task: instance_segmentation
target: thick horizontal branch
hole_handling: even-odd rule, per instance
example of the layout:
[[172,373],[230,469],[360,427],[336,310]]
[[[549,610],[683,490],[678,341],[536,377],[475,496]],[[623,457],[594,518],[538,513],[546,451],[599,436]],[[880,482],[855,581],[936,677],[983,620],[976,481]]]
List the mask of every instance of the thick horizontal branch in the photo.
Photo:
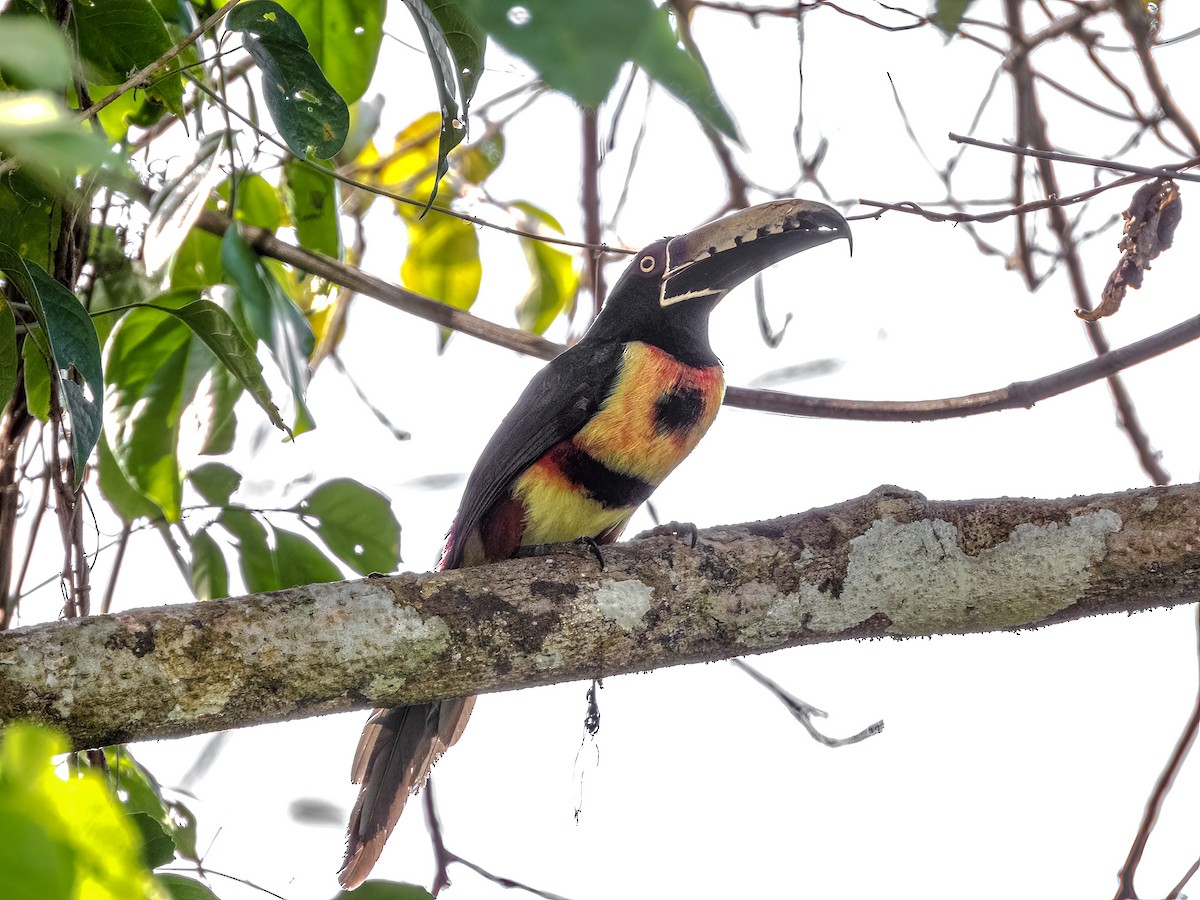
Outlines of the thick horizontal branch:
[[605,676],[851,638],[979,632],[1035,627],[1094,614],[1169,606],[1200,597],[1200,484],[1060,500],[1007,499],[931,503],[916,493],[885,486],[858,500],[781,519],[704,530],[696,547],[674,537],[659,537],[606,547],[604,569],[588,554],[570,552],[442,573],[373,578],[58,622],[0,633],[0,723],[27,716],[65,728],[77,747],[189,734],[371,706],[399,704]]
[[[1038,402],[1107,377],[1200,337],[1200,317],[1196,317],[1132,344],[1066,370],[994,390],[956,397],[913,401],[871,401],[816,397],[769,390],[729,387],[724,402],[729,406],[795,416],[872,421],[925,421],[974,415],[1005,409],[1028,408]],[[534,357],[549,360],[565,349],[562,345],[517,329],[509,328],[453,308],[370,275],[357,268],[286,243],[265,230],[242,225],[244,236],[260,254],[286,263],[431,322]],[[197,223],[200,228],[221,237],[231,220],[219,213],[204,209]]]

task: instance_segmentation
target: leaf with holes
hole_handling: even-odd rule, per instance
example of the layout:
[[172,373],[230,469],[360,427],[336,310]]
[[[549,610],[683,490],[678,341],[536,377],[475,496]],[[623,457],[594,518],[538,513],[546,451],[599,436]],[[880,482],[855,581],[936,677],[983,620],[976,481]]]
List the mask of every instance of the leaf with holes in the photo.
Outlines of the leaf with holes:
[[88,459],[99,438],[103,419],[101,405],[104,395],[104,378],[101,366],[99,343],[94,325],[77,296],[60,284],[35,263],[23,259],[8,245],[0,244],[0,267],[30,304],[46,336],[52,363],[59,373],[60,401],[70,417],[70,444],[76,486],[82,483]]
[[[470,49],[483,43],[483,34],[465,17],[455,9],[444,4],[436,4],[447,24],[452,21],[452,14],[458,13],[453,22],[462,37],[476,37],[478,41],[458,40],[455,47],[450,44],[439,17],[432,5],[422,0],[404,0],[415,21],[426,47],[428,60],[432,66],[441,114],[436,174],[425,208],[427,212],[436,197],[438,183],[448,169],[448,154],[466,138],[469,99],[462,76],[462,71],[477,72],[482,62],[482,53],[476,58]],[[455,49],[471,54],[462,61],[456,57]],[[464,30],[471,30],[472,34],[466,35]]]
[[309,43],[296,19],[281,6],[271,0],[249,0],[237,7],[227,18],[227,30],[242,32],[244,47],[262,72],[263,92],[273,121],[293,153],[306,159],[310,153],[318,159],[328,159],[335,155],[344,143],[349,129],[349,111],[346,102],[331,85],[309,50]]
[[277,528],[273,528],[278,571],[281,573],[281,589],[299,585],[336,582],[343,580],[342,572],[308,539],[298,534]]
[[386,496],[352,479],[335,479],[319,486],[293,508],[323,541],[332,553],[359,574],[394,571],[400,562],[400,526]]
[[386,0],[282,0],[281,5],[293,15],[308,41],[311,53],[330,83],[348,104],[360,99],[367,89],[374,74],[383,36],[383,23],[386,12]]

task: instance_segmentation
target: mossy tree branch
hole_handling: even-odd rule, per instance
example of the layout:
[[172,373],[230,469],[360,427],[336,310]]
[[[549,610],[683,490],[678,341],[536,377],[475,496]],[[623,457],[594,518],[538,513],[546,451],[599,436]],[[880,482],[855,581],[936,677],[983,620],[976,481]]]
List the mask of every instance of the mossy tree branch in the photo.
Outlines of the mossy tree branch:
[[898,637],[1030,628],[1101,613],[1139,610],[1188,602],[1200,594],[1200,485],[1181,485],[1062,500],[1009,499],[933,503],[918,494],[889,486],[842,504],[776,520],[704,529],[695,548],[677,537],[656,537],[604,548],[605,568],[582,549],[459,571],[369,578],[210,602],[182,604],[34,626],[0,634],[0,722],[27,716],[64,727],[77,747],[197,733],[332,712],[510,689],[752,654],[812,643],[876,636]]

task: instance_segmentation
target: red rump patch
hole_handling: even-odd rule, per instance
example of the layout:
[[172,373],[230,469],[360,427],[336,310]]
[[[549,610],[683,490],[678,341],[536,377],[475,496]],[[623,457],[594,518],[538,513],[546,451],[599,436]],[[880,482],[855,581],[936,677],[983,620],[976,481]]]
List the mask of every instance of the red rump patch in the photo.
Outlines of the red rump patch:
[[489,509],[480,520],[479,533],[483,542],[483,549],[486,561],[493,562],[511,558],[520,546],[525,526],[525,510],[523,502],[507,494]]

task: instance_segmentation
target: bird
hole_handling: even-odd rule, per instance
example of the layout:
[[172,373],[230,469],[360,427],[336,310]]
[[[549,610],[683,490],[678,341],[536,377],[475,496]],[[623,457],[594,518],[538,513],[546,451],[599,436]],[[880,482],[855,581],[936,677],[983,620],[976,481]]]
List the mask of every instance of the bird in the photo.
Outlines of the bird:
[[[849,224],[833,207],[804,199],[771,201],[733,213],[687,233],[653,242],[635,255],[584,336],[536,374],[485,447],[468,480],[444,547],[439,569],[471,567],[513,558],[525,547],[583,539],[602,545],[616,540],[634,512],[693,449],[712,424],[724,396],[724,371],[709,342],[709,314],[732,288],[771,265],[798,252],[843,238],[852,243]],[[423,785],[433,764],[462,735],[476,698],[467,697],[373,711],[364,729],[352,765],[352,780],[361,787],[349,821],[345,859],[337,876],[342,886],[350,890],[366,880],[410,795]]]

